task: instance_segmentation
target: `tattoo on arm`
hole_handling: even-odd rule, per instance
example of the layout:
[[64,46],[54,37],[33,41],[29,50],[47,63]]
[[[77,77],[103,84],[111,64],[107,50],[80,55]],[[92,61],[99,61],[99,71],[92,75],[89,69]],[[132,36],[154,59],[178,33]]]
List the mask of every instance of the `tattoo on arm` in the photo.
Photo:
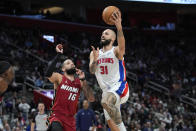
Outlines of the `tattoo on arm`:
[[117,36],[120,37],[124,37],[123,30],[122,29],[117,31]]
[[97,62],[93,61],[90,66],[90,71],[91,73],[95,73],[97,65]]
[[84,81],[83,82],[83,90],[84,94],[86,97],[88,99],[93,97],[94,99],[94,96],[92,88],[88,85],[86,80]]
[[106,100],[107,105],[106,105],[104,109],[106,110],[112,119],[116,124],[120,124],[122,121],[121,114],[119,110],[115,105],[116,101],[116,96],[112,93],[108,93]]

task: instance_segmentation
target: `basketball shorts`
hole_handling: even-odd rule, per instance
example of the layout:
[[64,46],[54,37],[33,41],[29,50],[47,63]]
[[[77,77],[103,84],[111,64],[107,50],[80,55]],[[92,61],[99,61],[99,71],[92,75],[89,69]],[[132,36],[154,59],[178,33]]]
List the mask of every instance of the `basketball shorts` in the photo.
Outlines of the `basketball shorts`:
[[[62,114],[57,114],[56,112],[55,116],[53,113],[49,118],[49,124],[50,122],[49,127],[52,129],[58,128],[53,126],[54,125],[53,122],[57,122],[61,124],[59,125],[61,125],[63,130],[61,131],[76,131],[75,118],[73,117],[68,117],[64,116],[66,119],[61,118],[63,117]],[[47,130],[50,131],[54,131],[52,130]],[[58,129],[60,128],[59,126]],[[56,131],[58,130],[53,130]],[[55,125],[57,125],[56,123]]]
[[113,84],[113,85],[109,90],[105,91],[103,91],[102,97],[103,97],[109,92],[113,93],[116,97],[117,99],[115,106],[116,105],[120,105],[127,102],[127,101],[129,97],[129,87],[127,82],[125,81],[121,82],[119,82],[115,84]]

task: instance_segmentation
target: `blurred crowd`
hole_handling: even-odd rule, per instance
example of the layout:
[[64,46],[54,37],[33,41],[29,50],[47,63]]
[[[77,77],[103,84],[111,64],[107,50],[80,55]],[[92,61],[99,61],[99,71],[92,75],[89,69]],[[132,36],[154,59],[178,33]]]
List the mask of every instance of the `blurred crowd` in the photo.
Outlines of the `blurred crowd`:
[[[191,131],[196,130],[196,108],[184,103],[180,102],[179,99],[172,95],[172,91],[176,88],[180,88],[180,95],[182,94],[196,99],[195,91],[196,73],[195,67],[196,62],[195,47],[194,42],[196,38],[186,35],[183,37],[177,33],[168,33],[168,35],[152,33],[154,32],[145,33],[136,29],[131,32],[125,32],[126,42],[126,54],[125,58],[127,71],[137,73],[138,79],[135,85],[133,81],[129,80],[130,85],[130,98],[128,102],[122,106],[122,116],[128,131],[146,131],[150,130],[161,131],[167,130],[176,131]],[[11,131],[28,130],[32,119],[31,114],[36,110],[36,106],[33,101],[32,91],[28,90],[26,95],[23,94],[24,91],[22,86],[17,83],[22,83],[29,79],[33,82],[32,85],[36,87],[44,88],[44,84],[48,82],[44,77],[44,72],[47,66],[47,62],[55,56],[55,44],[58,43],[63,43],[65,53],[55,67],[60,71],[61,62],[67,58],[72,58],[78,68],[80,68],[86,72],[86,76],[95,92],[96,100],[95,102],[90,104],[90,107],[95,111],[98,123],[98,130],[104,131],[106,127],[102,109],[100,104],[101,96],[101,92],[93,76],[88,73],[88,66],[90,50],[90,45],[99,46],[100,35],[96,36],[92,34],[82,32],[72,33],[68,32],[54,33],[37,29],[23,29],[4,26],[0,26],[0,56],[4,56],[4,59],[8,58],[13,65],[16,72],[15,82],[12,84],[1,105],[0,130]],[[154,81],[168,88],[171,92],[171,94],[167,95],[146,88],[146,83],[149,81]],[[48,34],[55,37],[56,42],[57,43],[52,43],[43,39],[43,34]],[[81,103],[85,97],[81,97],[80,101]]]
[[154,33],[151,35],[136,31],[131,33],[130,41],[131,44],[127,44],[128,48],[127,49],[127,57],[128,59],[127,68],[138,74],[139,84],[143,84],[147,81],[151,80],[163,85],[172,91],[175,87],[176,83],[181,90],[181,93],[190,97],[195,98],[196,68],[196,61],[195,48],[196,48],[194,43],[196,39],[192,35],[185,32],[183,34],[178,32],[171,32],[167,34],[163,35],[158,35]]

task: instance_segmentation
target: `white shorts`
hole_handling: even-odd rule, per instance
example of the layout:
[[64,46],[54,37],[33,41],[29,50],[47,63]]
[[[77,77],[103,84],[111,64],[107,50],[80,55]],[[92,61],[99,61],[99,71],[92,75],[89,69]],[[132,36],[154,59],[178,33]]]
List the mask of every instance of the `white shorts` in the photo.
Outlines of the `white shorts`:
[[[126,103],[129,97],[129,89],[127,89],[126,94],[123,95],[126,95],[121,97],[118,92],[117,94],[117,91],[113,90],[104,91],[102,95],[102,98],[106,96],[104,95],[107,95],[108,92],[110,92],[114,94],[115,94],[117,100],[116,101],[115,105],[118,109],[120,112],[121,114],[120,106],[121,104]],[[106,120],[110,120],[111,119],[109,115],[105,109],[104,110],[104,115],[106,119]]]
[[126,103],[129,97],[129,89],[128,84],[125,80],[125,82],[121,82],[121,83],[114,84],[115,87],[113,87],[109,90],[105,91],[103,91],[102,98],[106,95],[107,95],[108,92],[110,92],[114,94],[115,94],[117,100],[116,101],[115,105],[117,106],[117,105],[119,106],[124,103]]

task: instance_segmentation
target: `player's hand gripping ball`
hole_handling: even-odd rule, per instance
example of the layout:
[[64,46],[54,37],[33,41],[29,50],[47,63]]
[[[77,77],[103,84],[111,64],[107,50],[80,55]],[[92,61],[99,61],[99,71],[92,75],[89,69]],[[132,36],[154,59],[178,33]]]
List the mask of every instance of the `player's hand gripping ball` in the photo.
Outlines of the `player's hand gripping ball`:
[[113,13],[117,11],[119,11],[121,13],[119,9],[120,8],[118,8],[115,6],[109,6],[105,8],[102,13],[102,18],[105,23],[109,25],[114,25],[114,21],[113,23],[110,19],[111,18]]

